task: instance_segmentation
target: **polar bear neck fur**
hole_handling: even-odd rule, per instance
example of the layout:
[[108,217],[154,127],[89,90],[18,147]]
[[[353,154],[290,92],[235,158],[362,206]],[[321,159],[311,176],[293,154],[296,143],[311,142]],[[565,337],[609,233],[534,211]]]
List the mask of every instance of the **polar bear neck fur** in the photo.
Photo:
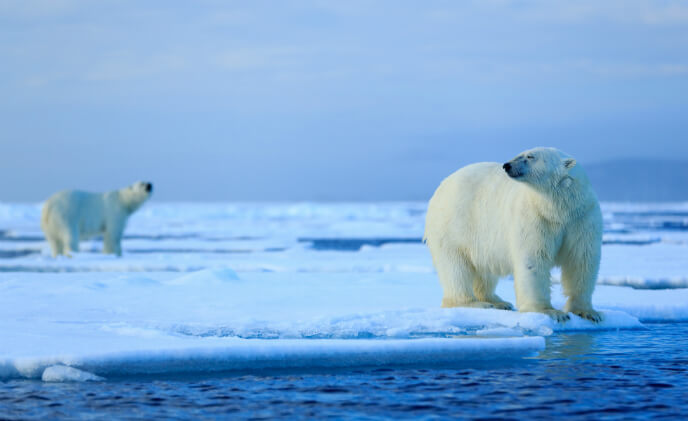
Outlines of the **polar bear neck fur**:
[[111,195],[117,197],[117,203],[119,203],[128,215],[133,213],[148,199],[149,195],[144,188],[134,184],[134,185],[117,190],[105,193],[105,196]]
[[[536,148],[524,152],[509,162],[515,165],[520,161],[523,165],[530,166],[531,172],[514,180],[532,204],[538,211],[540,217],[554,224],[563,224],[584,216],[597,201],[595,194],[584,171],[577,165],[575,160],[562,152],[552,148]],[[526,164],[534,159],[535,164]]]
[[552,223],[561,224],[580,218],[590,211],[592,204],[591,197],[596,197],[583,173],[583,177],[570,175],[565,176],[558,180],[554,180],[545,187],[524,183],[520,186],[523,191],[529,198],[529,200],[538,211],[540,217]]

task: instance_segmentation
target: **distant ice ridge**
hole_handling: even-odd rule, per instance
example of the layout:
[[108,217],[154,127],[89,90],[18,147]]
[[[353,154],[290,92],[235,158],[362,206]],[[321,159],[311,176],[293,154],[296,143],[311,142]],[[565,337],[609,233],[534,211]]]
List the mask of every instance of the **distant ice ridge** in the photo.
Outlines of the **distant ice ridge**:
[[[164,249],[170,242],[166,240],[146,252],[127,252],[129,241],[138,242],[142,240],[124,240],[125,256],[121,258],[93,253],[78,253],[72,259],[64,258],[53,259],[44,255],[36,254],[20,257],[0,259],[0,272],[148,272],[152,271],[191,272],[207,268],[230,266],[239,273],[254,272],[299,273],[416,273],[433,274],[434,270],[428,250],[422,243],[386,244],[380,247],[364,246],[358,252],[346,251],[312,251],[307,244],[282,240],[275,242],[267,240],[239,240],[225,244],[221,242],[205,242],[207,247],[226,247],[225,252],[212,252],[194,243],[189,250],[182,245],[177,248]],[[614,285],[648,289],[679,288],[688,288],[688,244],[657,243],[648,245],[633,246],[612,244],[603,246],[603,254],[598,281],[598,285]],[[25,251],[15,241],[3,243],[0,239],[0,257],[4,251]],[[559,278],[559,272],[555,271],[553,275],[555,280]],[[88,250],[88,242],[83,247]],[[194,247],[196,252],[188,251]]]
[[0,358],[0,381],[15,378],[41,378],[45,381],[95,381],[114,376],[118,377],[145,374],[176,373],[204,373],[228,371],[297,368],[327,368],[369,366],[397,366],[410,364],[424,366],[459,364],[498,359],[515,359],[533,355],[545,348],[543,337],[516,337],[512,338],[479,338],[445,339],[432,338],[412,340],[253,340],[233,338],[214,338],[178,339],[164,348],[135,346],[126,351],[112,352],[85,352],[64,356],[44,357]]

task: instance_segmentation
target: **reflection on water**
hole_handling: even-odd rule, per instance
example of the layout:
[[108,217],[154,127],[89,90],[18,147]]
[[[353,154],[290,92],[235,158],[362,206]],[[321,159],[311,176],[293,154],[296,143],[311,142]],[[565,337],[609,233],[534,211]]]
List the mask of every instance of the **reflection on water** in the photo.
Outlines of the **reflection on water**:
[[590,354],[594,354],[596,346],[598,346],[598,337],[589,333],[580,332],[571,333],[548,337],[546,350],[541,353],[537,358],[544,359],[561,359],[563,358],[571,360],[582,359],[588,359]]

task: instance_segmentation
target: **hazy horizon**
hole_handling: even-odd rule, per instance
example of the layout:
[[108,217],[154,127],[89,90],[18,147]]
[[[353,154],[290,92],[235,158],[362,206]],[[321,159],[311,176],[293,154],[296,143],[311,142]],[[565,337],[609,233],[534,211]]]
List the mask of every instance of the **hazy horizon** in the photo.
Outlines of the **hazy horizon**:
[[[688,202],[688,172],[684,170],[688,165],[688,160],[626,158],[584,164],[600,200],[609,202],[628,201],[646,202],[650,201],[667,202]],[[331,202],[413,202],[429,200],[443,176],[437,180],[435,185],[428,190],[409,192],[407,197],[387,198],[347,198],[313,199],[308,197],[275,199],[269,198],[252,199],[219,197],[214,198],[194,199],[159,197],[160,186],[156,184],[152,200],[156,202],[170,203],[240,203]],[[25,200],[0,200],[0,202],[33,203],[41,202],[57,191],[70,189],[103,192],[113,190],[123,186],[106,186],[98,190],[88,190],[77,185],[66,187],[46,194],[45,197]],[[632,169],[635,164],[644,165],[640,170],[621,172],[617,174],[602,171],[603,166],[610,165],[614,171],[621,169],[626,170]],[[653,174],[664,165],[668,166],[663,174]],[[668,182],[667,172],[677,176]],[[659,180],[663,181],[661,187],[654,183]]]
[[334,2],[313,0],[290,2],[124,2],[67,0],[13,2],[0,0],[0,92],[0,152],[4,162],[0,167],[0,201],[38,202],[60,189],[109,190],[147,179],[155,183],[155,201],[292,201],[415,200],[430,196],[441,179],[462,166],[477,161],[506,161],[524,149],[542,145],[558,147],[576,157],[583,166],[621,159],[671,159],[688,162],[688,4],[677,1],[583,1],[577,2],[525,1]]

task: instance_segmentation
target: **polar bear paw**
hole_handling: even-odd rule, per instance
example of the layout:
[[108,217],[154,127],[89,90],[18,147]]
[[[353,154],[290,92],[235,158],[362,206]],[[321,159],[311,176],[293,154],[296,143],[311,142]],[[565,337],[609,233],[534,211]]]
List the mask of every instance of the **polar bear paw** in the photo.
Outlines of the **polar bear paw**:
[[489,296],[477,296],[477,301],[482,302],[486,302],[491,304],[493,308],[501,310],[515,310],[512,304],[502,299],[495,294],[493,294]]
[[496,307],[493,303],[482,301],[472,301],[461,306],[476,308],[480,308],[491,309]]
[[493,307],[497,309],[504,310],[513,311],[514,309],[513,305],[510,303],[505,301],[502,301],[498,302],[492,302]]
[[559,323],[562,323],[567,321],[571,319],[568,313],[559,310],[553,309],[545,309],[547,310],[542,310],[541,312],[549,316],[555,321]]
[[603,316],[601,313],[591,309],[587,310],[572,310],[571,312],[576,315],[584,319],[586,319],[595,323],[599,323],[603,320]]

